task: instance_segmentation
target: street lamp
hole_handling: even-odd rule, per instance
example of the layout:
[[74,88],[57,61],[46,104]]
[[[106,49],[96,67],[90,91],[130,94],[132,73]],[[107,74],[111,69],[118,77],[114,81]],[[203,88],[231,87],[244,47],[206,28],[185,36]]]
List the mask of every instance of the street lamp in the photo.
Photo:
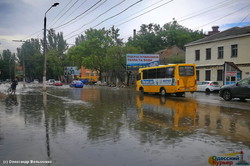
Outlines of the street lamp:
[[44,61],[43,76],[43,91],[46,91],[46,15],[49,10],[53,7],[57,7],[55,6],[59,5],[59,3],[55,3],[45,12],[44,23],[44,44],[43,42],[44,50],[43,48]]

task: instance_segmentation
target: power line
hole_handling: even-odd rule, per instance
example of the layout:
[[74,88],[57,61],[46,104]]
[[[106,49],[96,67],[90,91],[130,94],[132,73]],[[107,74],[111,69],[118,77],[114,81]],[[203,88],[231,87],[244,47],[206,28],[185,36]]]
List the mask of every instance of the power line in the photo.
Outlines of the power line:
[[42,32],[43,30],[42,29],[38,31],[22,39],[22,40],[26,40],[36,34],[38,34]]
[[65,23],[54,28],[55,29],[62,27],[77,19],[77,18],[81,16],[90,10],[95,6],[103,0],[100,0],[97,2],[89,8],[82,13],[77,16],[69,21]]
[[137,18],[150,12],[157,9],[158,8],[162,7],[167,4],[173,1],[174,0],[171,0],[167,2],[162,4],[161,5],[156,7],[141,14],[128,20],[121,23],[116,26],[119,26],[128,22]]
[[210,22],[200,26],[196,28],[193,29],[198,29],[205,26],[217,21],[222,19],[233,14],[238,12],[250,6],[250,4],[248,5],[243,7],[239,9],[224,16]]
[[[99,15],[98,16],[87,23],[83,25],[79,28],[73,31],[69,34],[65,36],[65,37],[70,35],[75,32],[79,30],[85,26],[88,25],[96,20],[111,10],[120,5],[127,0],[122,0],[122,1],[115,5],[110,8],[104,12]],[[75,36],[79,35],[77,34],[78,35],[73,35]],[[71,36],[70,38],[72,38]]]
[[[31,37],[37,34],[37,38],[40,38],[38,37],[42,34],[43,30],[43,29],[40,30],[32,34],[27,36],[28,37],[26,37],[21,40],[26,40]],[[57,18],[64,10],[73,0],[70,0],[72,1],[68,1],[70,2],[59,12],[55,18]],[[53,22],[52,20],[51,24]]]
[[119,15],[126,11],[130,8],[134,6],[144,0],[140,0],[136,2],[128,7],[122,11],[104,20],[99,23],[92,28],[94,28],[103,23],[103,22],[107,22],[106,21]]
[[62,16],[61,14],[61,17],[57,19],[57,20],[52,26],[51,24],[51,28],[53,25],[56,25],[54,24],[58,22],[57,21],[61,19],[70,9],[74,7],[74,5],[80,0],[76,0],[63,14]]
[[[63,12],[66,8],[73,0],[70,0],[64,8],[58,13],[54,19],[50,24],[52,24],[55,19]],[[51,25],[52,26],[55,24]],[[48,26],[50,26],[49,24]],[[57,21],[58,21],[58,20],[57,19]]]
[[[103,2],[97,6],[87,13],[79,18],[79,20],[86,16],[88,15],[95,10],[101,6],[109,0],[104,0],[104,2]],[[72,22],[72,24],[78,21],[78,20],[74,20],[76,21]]]
[[[70,13],[68,17],[61,21],[60,23],[61,25],[64,21],[68,20],[66,19],[68,18],[75,12],[84,4],[86,4],[84,3],[88,0],[86,0],[82,2],[75,10]],[[53,23],[52,27],[54,25]]]
[[239,25],[250,15],[250,11],[241,21],[237,26],[241,26]]
[[[106,21],[117,16],[121,14],[130,8],[134,6],[144,0],[140,0],[136,2],[126,8],[120,12],[102,21],[93,27],[93,28],[96,27]],[[80,35],[78,34],[76,35],[74,35],[66,39],[69,39],[75,36]],[[84,32],[83,30],[80,34]]]
[[[120,22],[122,22],[122,20],[128,19],[130,17],[145,10],[163,1],[165,0],[161,0],[157,2],[139,11],[127,17],[126,18],[114,23],[115,24],[116,24]],[[110,24],[110,26],[111,26],[111,25]]]
[[[178,19],[178,22],[180,22],[190,19],[194,17],[199,16],[203,14],[207,13],[211,11],[216,10],[222,7],[225,7],[226,4],[231,4],[230,1],[234,1],[235,0],[232,0],[228,1],[224,1],[215,5],[211,6],[207,8],[205,8],[209,10],[205,10],[204,12],[204,9],[201,10],[193,13],[196,15],[189,14],[192,16],[187,16],[185,19],[185,15],[183,19]],[[202,11],[201,13],[198,12]],[[210,9],[208,8],[212,8]],[[195,14],[196,13],[198,14]]]

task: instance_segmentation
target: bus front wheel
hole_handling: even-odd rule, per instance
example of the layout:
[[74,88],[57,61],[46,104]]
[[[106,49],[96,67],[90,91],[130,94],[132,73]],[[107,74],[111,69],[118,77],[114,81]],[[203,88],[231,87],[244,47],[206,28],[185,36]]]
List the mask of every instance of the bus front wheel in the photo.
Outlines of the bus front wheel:
[[160,95],[165,96],[166,94],[166,90],[163,88],[161,88],[160,91]]

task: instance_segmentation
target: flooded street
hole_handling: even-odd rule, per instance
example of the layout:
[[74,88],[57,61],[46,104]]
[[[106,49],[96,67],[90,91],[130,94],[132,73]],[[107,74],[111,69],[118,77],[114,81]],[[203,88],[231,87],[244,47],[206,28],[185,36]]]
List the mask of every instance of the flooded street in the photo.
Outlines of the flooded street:
[[236,100],[228,102],[223,101],[217,94],[189,93],[184,97],[163,97],[156,95],[139,95],[134,89],[87,86],[77,89],[65,85],[61,87],[48,87],[48,93],[42,93],[38,90],[42,87],[33,87],[14,96],[0,96],[0,165],[7,161],[11,165],[23,165],[18,162],[31,160],[45,162],[49,162],[37,165],[67,166],[72,165],[95,166],[150,166],[154,165],[163,166],[190,165],[194,166],[209,165],[209,157],[243,151],[244,155],[244,161],[250,164],[250,99],[243,103]]

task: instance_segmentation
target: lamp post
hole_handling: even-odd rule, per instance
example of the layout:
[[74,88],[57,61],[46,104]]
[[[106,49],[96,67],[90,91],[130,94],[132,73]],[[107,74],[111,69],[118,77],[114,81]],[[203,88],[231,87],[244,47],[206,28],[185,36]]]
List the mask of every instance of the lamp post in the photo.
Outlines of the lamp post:
[[46,60],[47,62],[46,53],[46,15],[49,10],[53,7],[57,7],[55,6],[59,5],[59,3],[55,3],[45,12],[44,23],[44,39],[43,48],[44,46],[43,50],[44,60],[43,77],[43,90],[45,93],[46,89]]

